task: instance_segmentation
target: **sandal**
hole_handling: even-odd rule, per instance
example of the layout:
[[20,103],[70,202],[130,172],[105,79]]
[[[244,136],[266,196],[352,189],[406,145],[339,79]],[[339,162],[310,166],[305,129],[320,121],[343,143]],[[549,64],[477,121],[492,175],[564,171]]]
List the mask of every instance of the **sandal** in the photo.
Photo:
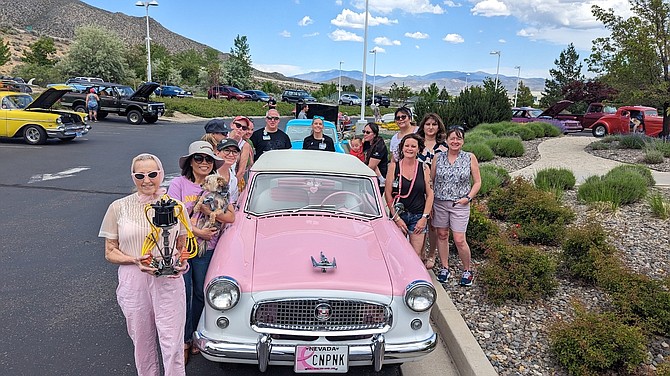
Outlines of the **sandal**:
[[434,268],[435,264],[435,257],[428,257],[425,261],[425,265],[426,269],[430,270]]
[[184,365],[187,365],[189,360],[190,349],[190,345],[186,344],[184,344]]
[[196,346],[192,346],[190,349],[190,353],[193,355],[196,355],[200,353],[200,351]]

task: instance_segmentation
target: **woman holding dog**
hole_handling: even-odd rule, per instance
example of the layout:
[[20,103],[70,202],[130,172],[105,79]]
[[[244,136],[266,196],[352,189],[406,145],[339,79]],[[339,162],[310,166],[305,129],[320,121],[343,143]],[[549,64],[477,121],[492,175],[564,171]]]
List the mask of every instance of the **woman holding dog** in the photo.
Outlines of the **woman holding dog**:
[[399,145],[399,160],[390,162],[385,184],[384,194],[392,219],[404,234],[409,237],[410,244],[421,259],[423,253],[428,222],[433,203],[433,192],[430,182],[430,169],[418,160],[418,155],[424,147],[423,139],[416,134],[412,133],[403,137]]
[[[234,222],[233,206],[229,204],[226,211],[216,215],[217,226],[199,229],[194,225],[192,231],[197,236],[198,244],[206,244],[203,250],[196,257],[189,259],[190,269],[184,276],[184,283],[186,294],[186,315],[185,329],[183,338],[184,362],[188,361],[189,352],[194,355],[198,352],[196,348],[191,346],[192,334],[196,329],[204,307],[204,282],[207,270],[220,234],[220,229],[223,224]],[[190,144],[187,155],[182,156],[179,160],[179,166],[181,170],[181,176],[173,180],[168,189],[168,195],[184,203],[189,215],[193,215],[194,207],[203,192],[202,185],[208,175],[215,174],[217,169],[223,166],[223,160],[216,156],[210,143],[203,141],[196,141]],[[200,205],[199,210],[204,216],[209,216],[211,211],[208,205]]]
[[[185,360],[182,354],[182,347],[186,309],[184,284],[180,275],[174,276],[155,276],[156,269],[146,264],[150,254],[142,255],[143,244],[147,235],[151,232],[150,222],[145,218],[145,205],[157,202],[166,190],[159,188],[165,174],[160,160],[152,154],[140,154],[133,159],[130,172],[137,192],[113,202],[107,210],[98,235],[105,238],[105,257],[108,262],[118,265],[118,286],[116,290],[117,300],[126,319],[128,332],[133,342],[135,363],[138,375],[159,375],[160,369],[157,342],[160,346],[165,375],[185,375]],[[171,244],[176,243],[176,249],[181,249],[185,246],[186,228],[181,225],[169,230],[171,234]],[[188,268],[184,266],[175,268],[182,273]]]

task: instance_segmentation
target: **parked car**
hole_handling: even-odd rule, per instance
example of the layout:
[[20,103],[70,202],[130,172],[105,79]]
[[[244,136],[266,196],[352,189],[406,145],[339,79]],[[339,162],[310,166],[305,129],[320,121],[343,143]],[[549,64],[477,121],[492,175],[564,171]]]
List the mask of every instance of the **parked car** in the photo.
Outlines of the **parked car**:
[[[375,94],[374,97],[374,103],[380,106],[382,106],[388,108],[390,105],[390,97],[389,97],[385,95]],[[366,105],[370,106],[372,103],[372,98],[366,98]]]
[[316,99],[310,95],[307,91],[303,90],[295,89],[286,90],[282,93],[281,100],[283,102],[295,103],[302,102],[316,102]]
[[176,97],[180,98],[187,97],[193,97],[192,91],[187,91],[177,86],[172,86],[164,85],[166,86],[161,86],[157,88],[154,92],[155,95],[162,97],[169,97],[173,98]]
[[585,129],[590,129],[593,124],[601,117],[607,114],[611,114],[616,113],[617,107],[611,106],[601,103],[591,103],[587,108],[584,114],[559,114],[554,117],[560,120],[575,120],[580,122],[581,126]]
[[104,119],[108,114],[113,113],[122,116],[126,116],[127,120],[130,124],[136,125],[140,124],[144,121],[150,124],[154,123],[165,113],[165,103],[150,101],[149,97],[159,85],[158,83],[148,82],[140,85],[137,90],[133,90],[131,87],[114,83],[100,83],[90,84],[82,92],[73,92],[65,94],[61,100],[61,106],[75,110],[74,111],[86,113],[87,111],[85,103],[87,93],[92,87],[100,98],[98,113],[98,119]]
[[346,104],[347,105],[359,105],[361,104],[361,100],[357,95],[353,94],[342,94],[339,99],[339,104],[342,105]]
[[[286,125],[285,131],[291,140],[293,150],[294,149],[302,149],[303,145],[303,140],[310,135],[312,130],[311,126],[312,120],[310,119],[290,119]],[[324,120],[324,126],[323,133],[333,139],[336,153],[345,153],[342,143],[338,136],[336,125],[330,121]]]
[[73,77],[75,78],[71,78],[66,81],[66,84],[80,83],[84,84],[97,83],[104,83],[104,81],[102,78],[94,77]]
[[31,86],[24,82],[18,81],[14,79],[0,79],[0,91],[9,91],[25,93],[29,94],[33,92]]
[[260,90],[246,90],[242,92],[250,95],[251,96],[251,100],[256,101],[268,102],[269,98],[268,94]]
[[573,120],[559,120],[554,117],[574,102],[566,100],[562,100],[554,104],[544,111],[542,110],[530,107],[516,107],[512,108],[512,122],[523,123],[538,121],[552,124],[558,127],[563,133],[574,132],[579,132],[584,130],[579,121]]
[[51,108],[63,95],[72,90],[69,86],[62,85],[57,87],[48,88],[40,96],[33,100],[32,96],[26,93],[7,91],[0,91],[0,116],[3,120],[3,125],[0,129],[0,137],[22,137],[26,143],[33,145],[44,144],[48,138],[57,138],[63,141],[70,141],[87,134],[91,127],[87,125],[87,115],[71,111],[57,110]]
[[226,85],[222,85],[220,86],[213,86],[209,88],[207,95],[208,99],[224,99],[231,100],[244,101],[251,100],[251,95],[247,94],[243,92],[239,89],[235,87]]
[[608,134],[627,134],[635,131],[652,137],[656,137],[663,131],[663,117],[659,116],[658,112],[655,108],[642,106],[622,106],[617,109],[616,113],[602,116],[592,125],[592,132],[595,137],[602,137]]
[[249,188],[240,195],[234,222],[222,235],[211,260],[205,282],[205,307],[192,342],[208,361],[257,364],[262,373],[273,365],[293,365],[295,372],[345,372],[352,366],[371,366],[377,372],[385,365],[418,360],[430,353],[437,344],[437,336],[430,324],[430,311],[436,299],[436,291],[424,266],[401,231],[387,216],[374,172],[352,155],[309,150],[273,150],[263,154],[251,169]]

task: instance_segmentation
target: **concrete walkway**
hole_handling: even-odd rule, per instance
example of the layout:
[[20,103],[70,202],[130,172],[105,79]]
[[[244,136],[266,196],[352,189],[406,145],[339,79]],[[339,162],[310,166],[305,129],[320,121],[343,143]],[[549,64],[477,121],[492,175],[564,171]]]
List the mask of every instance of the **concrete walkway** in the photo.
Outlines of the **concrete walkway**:
[[[565,136],[547,140],[541,143],[538,147],[538,151],[540,155],[540,159],[531,165],[510,174],[512,177],[521,176],[532,179],[538,171],[549,168],[564,168],[572,170],[575,175],[578,185],[584,182],[587,177],[594,175],[603,175],[613,168],[624,164],[624,163],[595,156],[590,154],[585,151],[585,147],[597,139],[593,137],[575,136]],[[670,186],[670,172],[660,172],[652,170],[652,174],[655,179],[658,186]]]

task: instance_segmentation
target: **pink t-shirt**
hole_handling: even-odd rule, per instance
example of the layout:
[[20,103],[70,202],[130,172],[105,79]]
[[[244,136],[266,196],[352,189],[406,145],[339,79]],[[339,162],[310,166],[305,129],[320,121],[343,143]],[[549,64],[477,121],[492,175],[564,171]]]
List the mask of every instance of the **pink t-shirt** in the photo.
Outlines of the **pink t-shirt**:
[[[190,215],[203,190],[202,190],[201,186],[191,181],[184,176],[181,176],[172,180],[168,189],[167,194],[171,197],[181,201],[186,206],[187,212]],[[207,242],[207,250],[214,250],[220,236],[220,232]],[[203,239],[198,238],[198,244]],[[195,215],[200,215],[199,213]]]

